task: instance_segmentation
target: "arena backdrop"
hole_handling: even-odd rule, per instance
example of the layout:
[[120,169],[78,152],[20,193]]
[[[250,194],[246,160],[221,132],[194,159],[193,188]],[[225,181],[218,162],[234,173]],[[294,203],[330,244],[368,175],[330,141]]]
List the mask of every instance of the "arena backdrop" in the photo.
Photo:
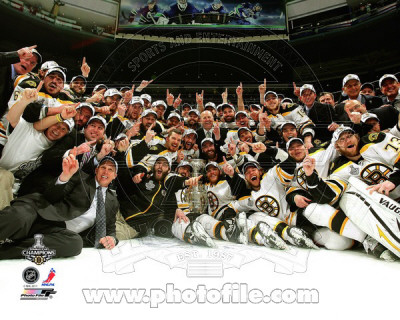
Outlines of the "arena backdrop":
[[212,27],[252,29],[259,28],[271,30],[281,33],[286,33],[286,8],[284,0],[262,0],[258,1],[218,0],[122,0],[121,3],[119,17],[119,33],[127,33],[134,32],[142,28],[175,28],[179,27],[190,28],[208,28]]

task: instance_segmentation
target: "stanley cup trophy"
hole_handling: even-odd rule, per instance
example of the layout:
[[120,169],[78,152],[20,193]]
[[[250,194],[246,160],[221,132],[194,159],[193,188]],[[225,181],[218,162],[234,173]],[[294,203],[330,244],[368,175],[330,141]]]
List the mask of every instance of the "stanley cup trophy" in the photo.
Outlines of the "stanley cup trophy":
[[[187,200],[189,205],[189,209],[191,213],[201,214],[205,213],[207,206],[207,193],[204,184],[199,181],[198,185],[189,187],[187,191]],[[193,168],[192,176],[197,177],[201,175],[205,165],[205,160],[199,159],[192,159],[189,161]]]

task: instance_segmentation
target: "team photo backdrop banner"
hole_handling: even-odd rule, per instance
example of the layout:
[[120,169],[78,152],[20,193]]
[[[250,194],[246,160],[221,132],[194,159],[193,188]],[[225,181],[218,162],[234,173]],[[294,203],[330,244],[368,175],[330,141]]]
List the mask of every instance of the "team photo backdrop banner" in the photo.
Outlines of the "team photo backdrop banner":
[[119,32],[123,33],[127,33],[145,28],[207,28],[221,27],[224,28],[247,28],[252,29],[261,28],[280,32],[286,32],[286,13],[285,0],[238,1],[232,0],[215,1],[204,0],[122,0],[121,3],[119,17]]

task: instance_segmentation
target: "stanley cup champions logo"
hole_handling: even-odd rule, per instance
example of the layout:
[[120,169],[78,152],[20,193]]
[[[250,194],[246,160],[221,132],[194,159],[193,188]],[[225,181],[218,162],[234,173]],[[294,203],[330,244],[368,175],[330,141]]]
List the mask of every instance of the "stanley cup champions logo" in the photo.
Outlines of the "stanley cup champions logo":
[[56,254],[56,250],[47,248],[43,243],[43,238],[45,237],[41,234],[35,234],[34,237],[35,242],[33,246],[29,248],[22,251],[22,255],[28,260],[33,262],[37,265],[40,265],[45,263],[45,262],[50,260]]

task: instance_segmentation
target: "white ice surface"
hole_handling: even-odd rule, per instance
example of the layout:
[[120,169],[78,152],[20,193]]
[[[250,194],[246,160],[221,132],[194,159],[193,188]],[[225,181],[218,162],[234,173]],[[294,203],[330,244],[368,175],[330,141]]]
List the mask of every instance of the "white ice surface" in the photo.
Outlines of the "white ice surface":
[[[338,251],[293,249],[292,254],[253,245],[246,246],[217,241],[217,250],[188,245],[175,239],[171,240],[150,237],[139,240],[123,241],[111,252],[104,250],[86,249],[77,257],[65,259],[54,259],[38,267],[26,260],[0,261],[1,319],[8,319],[10,315],[15,319],[50,317],[56,319],[85,319],[96,315],[102,319],[135,319],[139,317],[146,319],[255,319],[317,319],[360,319],[397,318],[399,307],[400,263],[388,263],[367,255],[362,251]],[[318,289],[318,303],[308,304],[290,303],[216,303],[162,303],[156,308],[150,308],[149,303],[129,304],[124,301],[118,304],[96,303],[86,304],[82,289],[118,288],[139,289],[165,289],[167,284],[173,284],[177,290],[196,289],[198,285],[205,285],[207,289],[218,289],[229,283],[247,284],[248,290],[259,289],[268,294],[275,289]],[[57,271],[53,281],[57,292],[52,299],[45,301],[19,301],[25,283],[22,278],[22,271],[29,266],[35,266],[41,273],[39,284],[46,278],[51,267]],[[188,277],[198,266],[212,266],[224,275],[217,277]]]

